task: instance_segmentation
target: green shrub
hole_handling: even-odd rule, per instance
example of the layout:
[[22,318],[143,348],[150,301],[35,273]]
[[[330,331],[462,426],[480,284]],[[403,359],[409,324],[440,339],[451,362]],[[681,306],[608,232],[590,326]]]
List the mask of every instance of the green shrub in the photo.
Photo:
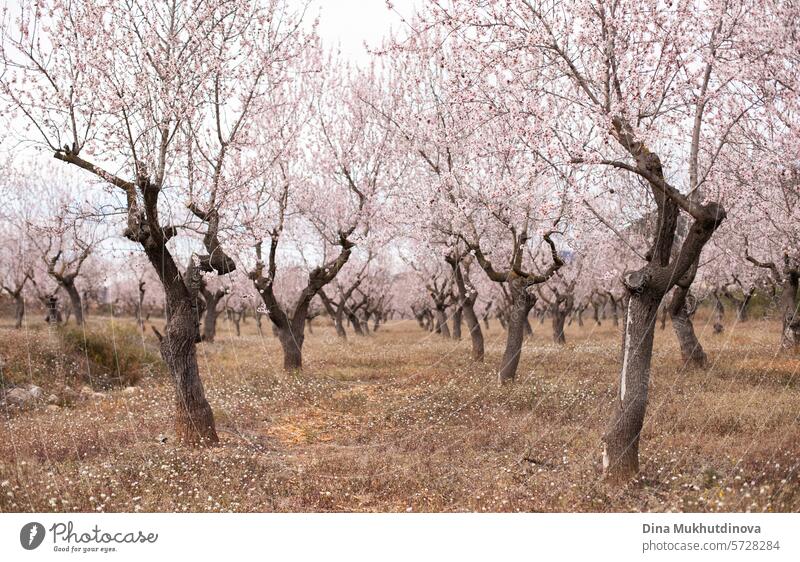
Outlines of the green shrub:
[[83,381],[96,389],[102,389],[135,385],[143,376],[161,373],[163,366],[160,356],[144,342],[140,333],[133,327],[118,325],[110,325],[101,332],[94,328],[63,327],[59,331],[66,353],[71,353],[83,358]]

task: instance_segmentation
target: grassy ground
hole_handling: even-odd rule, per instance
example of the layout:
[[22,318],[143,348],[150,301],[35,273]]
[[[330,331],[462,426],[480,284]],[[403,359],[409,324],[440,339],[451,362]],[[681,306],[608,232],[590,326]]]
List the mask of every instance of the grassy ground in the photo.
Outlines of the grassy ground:
[[503,350],[504,335],[496,321],[487,334],[487,364],[474,366],[468,359],[469,343],[445,341],[407,321],[390,324],[371,337],[337,341],[331,327],[318,326],[305,340],[305,370],[299,374],[282,374],[278,341],[270,334],[259,336],[252,320],[243,325],[243,336],[235,337],[230,323],[221,323],[217,343],[199,345],[200,368],[222,442],[210,451],[177,447],[171,434],[172,390],[163,369],[148,363],[155,345],[151,337],[131,339],[132,321],[92,318],[88,332],[111,339],[128,358],[124,366],[139,369],[137,389],[125,391],[94,374],[115,366],[81,360],[88,350],[40,325],[15,333],[7,321],[0,325],[0,347],[4,384],[34,381],[50,393],[88,382],[106,394],[84,400],[62,401],[63,407],[0,412],[0,511],[733,511],[800,511],[800,394],[799,357],[776,355],[778,324],[754,320],[714,336],[706,321],[697,321],[699,334],[713,362],[705,372],[683,368],[670,327],[657,331],[649,408],[642,440],[642,477],[620,490],[601,483],[601,436],[616,388],[620,337],[610,321],[600,326],[568,327],[566,347],[551,344],[549,324],[534,326],[534,336],[526,342],[516,385],[498,389],[493,371]]

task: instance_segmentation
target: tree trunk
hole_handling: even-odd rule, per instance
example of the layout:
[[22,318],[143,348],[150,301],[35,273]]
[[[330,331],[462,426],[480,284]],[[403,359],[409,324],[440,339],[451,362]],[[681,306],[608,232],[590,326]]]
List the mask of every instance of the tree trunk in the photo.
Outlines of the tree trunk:
[[498,373],[498,379],[501,384],[511,383],[515,380],[517,368],[519,363],[524,335],[524,325],[528,314],[534,303],[534,299],[528,292],[522,280],[518,278],[514,278],[509,281],[509,291],[512,301],[508,311],[507,324],[507,339],[506,346]]
[[523,325],[524,333],[525,337],[531,337],[533,336],[533,332],[532,327],[528,318],[527,314],[524,319]]
[[82,326],[84,322],[84,318],[81,298],[80,294],[73,283],[63,283],[62,286],[67,293],[70,300],[71,310],[74,313],[77,326]]
[[462,336],[461,332],[462,330],[462,313],[463,311],[461,306],[456,306],[452,319],[453,319],[453,324],[452,339],[460,341]]
[[217,321],[219,316],[218,304],[225,295],[225,291],[213,291],[207,290],[204,286],[202,293],[205,303],[205,315],[203,321],[203,341],[208,342],[213,342],[215,338],[216,334]]
[[692,298],[687,288],[676,286],[674,290],[672,300],[669,306],[669,310],[674,330],[679,343],[682,357],[685,363],[698,368],[705,368],[707,364],[707,356],[695,334],[691,317],[696,306],[691,303]]
[[552,310],[552,319],[553,339],[554,343],[562,345],[566,343],[564,331],[565,322],[567,317],[567,314],[559,310]]
[[337,309],[334,318],[334,323],[336,332],[338,337],[346,340],[347,336],[346,331],[344,327],[344,311],[345,305],[342,303]]
[[750,297],[746,295],[743,299],[739,299],[729,295],[728,297],[732,302],[736,310],[737,316],[737,322],[746,322],[749,318],[747,307]]
[[479,321],[474,310],[474,304],[467,299],[463,306],[464,319],[471,338],[472,350],[472,359],[477,362],[482,362],[484,359],[484,340]]
[[[463,312],[463,316],[470,334],[472,349],[472,359],[477,362],[482,362],[484,358],[484,341],[480,323],[474,309],[474,307],[478,294],[465,273],[460,262],[454,259],[448,261],[453,269],[459,298],[459,310]],[[484,320],[488,330],[488,307],[484,315]]]
[[645,289],[641,294],[632,293],[625,315],[625,325],[623,333],[623,356],[620,377],[620,388],[619,399],[616,403],[610,426],[604,438],[603,468],[607,479],[613,482],[624,482],[635,476],[639,469],[638,452],[640,435],[646,410],[655,324],[660,301],[663,295],[657,291]]
[[240,323],[244,316],[244,312],[239,313],[234,311],[230,316],[231,321],[234,323],[236,335],[238,337],[241,335],[240,330]]
[[303,320],[300,324],[300,329],[298,330],[294,327],[295,321],[290,321],[287,327],[277,329],[277,335],[282,347],[284,360],[283,367],[285,371],[293,371],[302,369],[302,349],[304,338],[303,327],[305,323]]
[[199,333],[196,313],[189,297],[170,303],[167,324],[161,344],[161,352],[175,383],[175,402],[176,408],[175,429],[178,442],[191,445],[212,445],[219,441],[215,428],[214,417],[210,406],[205,397],[198,366],[196,352],[196,344],[199,338]]
[[355,334],[359,336],[365,336],[364,332],[362,328],[360,320],[356,314],[352,312],[348,312],[348,319],[352,327]]
[[19,329],[22,327],[25,311],[25,303],[24,298],[21,292],[13,295],[15,303],[15,329]]
[[714,320],[713,329],[715,334],[721,334],[724,330],[724,326],[723,322],[725,311],[724,304],[720,298],[717,289],[713,293],[715,301],[713,315],[714,313]]
[[451,338],[451,334],[447,322],[447,320],[444,308],[440,308],[436,307],[436,332],[441,334],[444,338],[449,339]]
[[203,335],[202,340],[205,342],[213,342],[216,334],[216,328],[218,316],[218,312],[216,308],[216,302],[207,303],[205,314],[203,320]]
[[619,316],[618,303],[616,299],[612,297],[609,298],[611,309],[613,325],[616,327],[619,327]]
[[202,278],[197,266],[192,261],[183,276],[166,247],[166,241],[150,240],[142,244],[150,262],[158,274],[165,292],[166,305],[165,310],[166,321],[165,334],[160,339],[161,354],[173,379],[175,391],[175,429],[178,442],[189,445],[213,446],[219,441],[215,428],[213,412],[205,396],[197,361],[196,346],[200,339],[197,296]]
[[783,285],[780,298],[780,302],[782,314],[782,326],[781,347],[785,350],[797,350],[800,345],[800,314],[798,314],[797,297],[799,282],[798,272],[795,270],[785,272]]

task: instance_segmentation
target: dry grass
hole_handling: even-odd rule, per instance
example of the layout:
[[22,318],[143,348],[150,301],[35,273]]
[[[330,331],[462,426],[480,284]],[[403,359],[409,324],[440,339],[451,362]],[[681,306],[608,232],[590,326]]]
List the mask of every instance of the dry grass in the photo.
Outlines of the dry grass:
[[[273,335],[258,336],[250,319],[237,339],[230,324],[221,324],[217,343],[199,345],[201,369],[220,432],[221,446],[206,451],[177,447],[171,437],[172,392],[166,376],[145,375],[134,394],[112,389],[104,398],[81,401],[59,410],[0,411],[0,511],[796,511],[800,510],[798,468],[800,461],[800,358],[776,355],[777,324],[755,320],[715,336],[704,321],[696,324],[714,365],[704,372],[683,368],[670,328],[657,334],[648,417],[643,437],[641,478],[620,490],[600,482],[600,438],[616,388],[620,336],[612,325],[568,327],[566,347],[551,345],[549,325],[534,326],[535,336],[526,342],[516,385],[498,389],[493,370],[502,352],[504,336],[496,322],[487,334],[487,364],[469,364],[469,344],[450,342],[422,332],[413,322],[393,323],[370,337],[338,342],[331,328],[317,326],[305,342],[305,370],[300,374],[282,374],[279,347]],[[67,370],[58,354],[30,353],[29,374],[49,392],[63,386]],[[14,333],[6,323],[0,329],[2,358],[33,348],[42,351],[48,331]],[[94,328],[111,333],[108,320],[93,319]],[[143,347],[153,346],[148,335]]]

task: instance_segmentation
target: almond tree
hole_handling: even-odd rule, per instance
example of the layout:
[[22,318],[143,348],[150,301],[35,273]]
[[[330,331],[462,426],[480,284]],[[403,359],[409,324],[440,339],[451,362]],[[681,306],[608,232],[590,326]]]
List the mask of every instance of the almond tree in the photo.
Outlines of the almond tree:
[[82,326],[84,322],[84,304],[81,298],[81,294],[76,285],[76,281],[86,260],[91,255],[95,242],[78,235],[71,235],[63,224],[57,224],[52,231],[39,232],[39,237],[45,239],[46,247],[42,250],[48,273],[68,296],[72,313],[78,326]]
[[[387,162],[390,135],[377,122],[365,100],[382,93],[374,71],[349,69],[333,60],[327,60],[324,73],[318,71],[321,60],[312,58],[308,66],[317,73],[297,76],[305,85],[287,84],[273,92],[274,104],[281,110],[263,118],[258,139],[257,174],[251,179],[245,208],[241,210],[248,240],[255,249],[255,261],[249,274],[263,302],[263,309],[274,325],[282,347],[284,370],[301,370],[305,324],[313,300],[320,290],[333,281],[349,259],[357,242],[365,242],[375,219],[377,195],[387,181],[391,181],[392,168]],[[276,291],[282,260],[284,267],[303,261],[308,270],[306,282],[299,286],[296,296],[282,304]]]
[[333,322],[337,336],[343,340],[347,340],[347,334],[344,324],[345,318],[349,316],[348,311],[352,312],[353,298],[360,286],[371,272],[369,268],[374,256],[370,251],[366,256],[350,260],[327,290],[323,288],[317,293],[327,313]]
[[[230,162],[247,145],[254,108],[270,110],[262,101],[271,85],[282,79],[306,45],[306,32],[301,26],[304,7],[294,8],[282,1],[230,0],[163,2],[157,0],[109,2],[94,0],[66,3],[59,0],[22,1],[19,19],[3,21],[0,90],[13,114],[28,124],[19,134],[64,163],[82,170],[108,189],[125,215],[124,237],[141,246],[160,279],[166,295],[167,323],[160,349],[175,382],[175,427],[179,443],[212,444],[218,441],[212,411],[206,399],[197,364],[196,344],[199,340],[196,305],[203,271],[227,274],[236,266],[222,248],[224,204],[236,196],[242,170]],[[195,218],[194,227],[203,231],[204,253],[193,256],[185,272],[177,263],[170,240],[192,231],[182,231],[188,216],[178,211],[182,201]]]
[[[458,305],[465,315],[472,338],[474,360],[483,358],[483,338],[474,308],[475,288],[457,282],[464,279],[462,260],[470,254],[492,282],[505,284],[509,297],[508,334],[506,350],[497,375],[501,383],[514,381],[529,313],[536,299],[529,288],[548,279],[563,265],[552,238],[562,217],[566,202],[560,185],[563,173],[541,156],[539,143],[521,133],[517,123],[525,117],[515,107],[505,106],[489,111],[464,94],[460,63],[467,65],[481,61],[463,58],[469,45],[457,37],[434,29],[395,39],[385,50],[392,63],[394,101],[391,112],[382,111],[387,124],[398,132],[398,140],[411,161],[404,181],[413,186],[403,199],[399,212],[405,215],[415,231],[425,234],[429,241],[442,247],[445,258],[452,268],[456,282]],[[543,244],[553,262],[536,272],[529,258],[530,249],[538,249]],[[431,285],[437,317],[441,318],[447,302],[443,288]]]
[[3,220],[3,225],[0,229],[5,242],[0,249],[0,263],[2,267],[0,271],[0,286],[14,301],[14,307],[15,329],[21,329],[25,315],[25,300],[26,288],[34,277],[33,266],[30,261],[35,254],[35,248],[30,242],[26,230]]
[[[595,2],[591,0],[516,0],[502,4],[457,0],[435,3],[426,21],[468,38],[479,61],[463,68],[466,100],[491,90],[492,76],[504,78],[504,95],[530,111],[530,130],[540,137],[543,101],[549,114],[558,113],[563,120],[549,131],[563,146],[562,160],[581,165],[608,167],[620,174],[633,174],[647,189],[626,192],[628,206],[637,206],[642,216],[651,213],[650,200],[655,204],[655,217],[643,266],[624,275],[623,282],[629,294],[618,395],[604,440],[604,473],[611,481],[624,482],[637,474],[639,466],[639,438],[646,410],[655,317],[665,293],[677,285],[672,308],[681,308],[691,287],[702,249],[727,214],[719,202],[727,186],[716,181],[717,161],[727,147],[730,132],[741,119],[765,101],[749,85],[775,50],[756,41],[778,18],[761,3],[747,1],[683,2],[653,5],[649,2]],[[687,221],[686,235],[676,243],[679,215]]]
[[0,193],[5,203],[0,213],[0,235],[4,241],[0,248],[0,290],[4,291],[14,300],[15,329],[21,329],[25,315],[26,295],[30,290],[35,278],[35,263],[38,259],[38,250],[33,242],[30,220],[31,206],[26,199],[20,196],[18,176],[10,164],[3,167],[0,182]]

